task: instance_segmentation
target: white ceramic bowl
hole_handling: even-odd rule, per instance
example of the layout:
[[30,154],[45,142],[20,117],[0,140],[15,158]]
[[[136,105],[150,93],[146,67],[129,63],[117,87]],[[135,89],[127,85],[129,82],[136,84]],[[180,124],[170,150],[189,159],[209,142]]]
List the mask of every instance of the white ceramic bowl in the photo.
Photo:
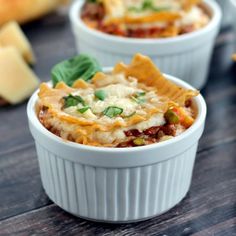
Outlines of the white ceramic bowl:
[[221,11],[217,3],[211,0],[204,0],[203,5],[211,16],[211,20],[209,24],[202,29],[195,32],[172,38],[160,39],[138,39],[119,37],[107,34],[88,28],[79,17],[84,0],[77,0],[72,6],[70,10],[70,17],[72,28],[74,34],[78,52],[81,53],[87,53],[96,57],[101,62],[103,66],[112,66],[121,60],[129,64],[134,54],[138,52],[148,56],[160,67],[161,71],[175,76],[184,80],[197,88],[203,88],[207,78],[209,65],[216,35],[218,34],[221,17]]
[[[116,222],[127,222],[143,220],[149,218],[162,214],[177,204],[184,198],[188,191],[190,186],[195,158],[199,139],[203,132],[206,114],[206,105],[202,96],[200,95],[193,99],[194,104],[198,111],[198,115],[194,124],[181,135],[170,140],[159,143],[141,147],[125,148],[108,148],[87,146],[63,140],[50,132],[40,123],[35,112],[35,104],[38,98],[36,91],[32,96],[28,103],[27,110],[30,130],[35,140],[41,175],[43,186],[49,198],[59,206],[68,212],[77,216],[95,221]],[[165,75],[168,79],[183,87],[192,89],[192,87],[186,83],[169,75]]]

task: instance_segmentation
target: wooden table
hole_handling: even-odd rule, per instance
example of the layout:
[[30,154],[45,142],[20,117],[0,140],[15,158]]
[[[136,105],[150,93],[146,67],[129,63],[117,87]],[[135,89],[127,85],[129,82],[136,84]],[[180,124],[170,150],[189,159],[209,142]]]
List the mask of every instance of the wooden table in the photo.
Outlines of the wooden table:
[[[208,106],[208,113],[205,131],[199,146],[192,184],[189,193],[180,204],[162,216],[140,223],[116,225],[94,223],[77,218],[63,211],[49,200],[42,187],[34,144],[28,129],[26,113],[26,102],[17,106],[0,108],[0,235],[104,235],[164,235],[168,236],[191,235],[207,235],[228,236],[236,235],[236,127],[235,123],[236,117],[236,66],[230,65],[230,56],[233,51],[233,35],[229,28],[218,40],[218,45],[215,50],[208,84],[202,92],[206,99]],[[69,21],[64,17],[59,17],[54,15],[37,22],[31,23],[23,28],[32,42],[38,61],[34,69],[44,82],[50,79],[50,68],[56,63],[75,54],[74,40],[70,30]]]

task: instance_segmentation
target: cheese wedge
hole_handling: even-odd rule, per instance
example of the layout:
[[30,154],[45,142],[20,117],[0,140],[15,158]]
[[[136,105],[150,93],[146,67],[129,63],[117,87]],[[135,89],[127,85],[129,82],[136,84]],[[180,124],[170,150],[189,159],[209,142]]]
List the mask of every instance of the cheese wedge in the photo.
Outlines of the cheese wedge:
[[29,67],[25,62],[20,54],[16,48],[12,47],[6,47],[4,48],[0,48],[0,96],[11,104],[16,104],[21,102],[30,96],[37,87],[39,83],[39,80]]
[[0,25],[1,25],[12,20],[15,20],[20,23],[25,23],[34,20],[43,16],[53,11],[59,7],[61,3],[66,3],[66,1],[69,2],[69,0],[0,0]]
[[23,57],[28,63],[33,64],[35,63],[35,57],[32,49],[30,44],[28,40],[24,34],[20,27],[16,22],[13,21],[6,24],[1,28],[0,33],[0,45],[4,47],[5,46],[13,46],[17,48],[22,55]]

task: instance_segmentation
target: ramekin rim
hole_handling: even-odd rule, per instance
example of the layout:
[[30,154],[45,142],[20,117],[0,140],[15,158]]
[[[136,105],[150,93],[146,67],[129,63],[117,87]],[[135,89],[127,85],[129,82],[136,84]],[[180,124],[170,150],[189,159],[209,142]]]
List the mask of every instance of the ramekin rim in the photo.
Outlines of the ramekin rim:
[[161,39],[145,39],[133,38],[121,37],[107,34],[90,28],[86,26],[78,15],[79,11],[81,8],[83,4],[84,0],[77,0],[71,5],[69,13],[69,17],[71,22],[78,27],[78,26],[88,33],[95,37],[100,38],[98,39],[122,43],[143,44],[163,44],[174,43],[185,40],[189,40],[195,37],[199,36],[203,34],[207,34],[211,29],[218,25],[222,17],[222,13],[220,8],[217,2],[209,0],[203,0],[203,4],[205,4],[209,7],[210,7],[213,13],[213,15],[210,22],[204,27],[203,28],[193,32],[186,34],[180,35],[176,37],[165,38]]
[[[52,139],[56,142],[61,145],[65,145],[69,146],[73,148],[82,149],[88,151],[118,153],[116,152],[123,153],[128,153],[138,151],[152,150],[152,149],[171,145],[171,144],[182,140],[191,136],[194,132],[198,130],[205,121],[207,110],[206,102],[205,101],[201,94],[194,98],[197,106],[198,114],[196,119],[193,125],[181,134],[178,136],[166,141],[138,147],[117,148],[111,147],[100,147],[85,145],[65,140],[59,137],[52,133],[43,126],[40,122],[36,114],[35,109],[35,105],[37,100],[37,96],[39,89],[37,89],[30,98],[27,105],[27,113],[28,119],[35,128],[44,135]],[[172,81],[180,86],[190,89],[195,89],[186,82],[173,76],[166,74],[164,74],[166,78]],[[106,73],[112,69],[109,67],[103,69]]]
[[230,1],[235,8],[236,8],[236,0],[230,0]]

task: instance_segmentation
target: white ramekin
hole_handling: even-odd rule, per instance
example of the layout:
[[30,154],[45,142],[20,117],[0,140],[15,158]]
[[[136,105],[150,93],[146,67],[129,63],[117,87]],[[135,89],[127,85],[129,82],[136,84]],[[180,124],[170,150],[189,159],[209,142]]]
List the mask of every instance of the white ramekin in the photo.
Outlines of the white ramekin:
[[[189,129],[179,136],[164,142],[141,147],[125,148],[107,148],[87,146],[63,140],[50,132],[45,128],[40,123],[35,112],[35,106],[38,96],[36,91],[32,96],[28,103],[27,110],[30,130],[35,140],[40,169],[41,177],[43,186],[49,198],[59,206],[68,212],[77,216],[95,221],[114,222],[127,222],[143,220],[149,218],[162,214],[173,207],[183,199],[189,190],[196,153],[199,139],[203,132],[206,114],[206,104],[201,94],[192,100],[198,111],[198,115],[195,122]],[[186,83],[169,75],[165,75],[168,79],[183,87],[192,89],[192,87]]]
[[84,0],[77,0],[72,6],[70,10],[70,17],[72,28],[74,34],[78,52],[81,53],[87,53],[96,57],[100,61],[103,66],[112,66],[121,60],[129,64],[134,54],[138,52],[148,56],[157,64],[160,69],[166,73],[173,75],[184,80],[197,88],[203,88],[207,78],[209,65],[213,48],[216,35],[218,34],[221,17],[221,11],[217,3],[211,0],[204,0],[203,5],[207,10],[211,16],[211,20],[209,24],[202,29],[195,32],[172,38],[160,39],[136,39],[113,36],[91,29],[85,25],[79,16]]
[[236,18],[234,12],[232,8],[232,1],[230,0],[215,0],[220,6],[222,10],[222,17],[221,24],[221,28],[224,28],[233,24],[234,23],[235,23]]
[[233,23],[234,33],[236,37],[236,0],[230,0],[232,6],[233,16]]

